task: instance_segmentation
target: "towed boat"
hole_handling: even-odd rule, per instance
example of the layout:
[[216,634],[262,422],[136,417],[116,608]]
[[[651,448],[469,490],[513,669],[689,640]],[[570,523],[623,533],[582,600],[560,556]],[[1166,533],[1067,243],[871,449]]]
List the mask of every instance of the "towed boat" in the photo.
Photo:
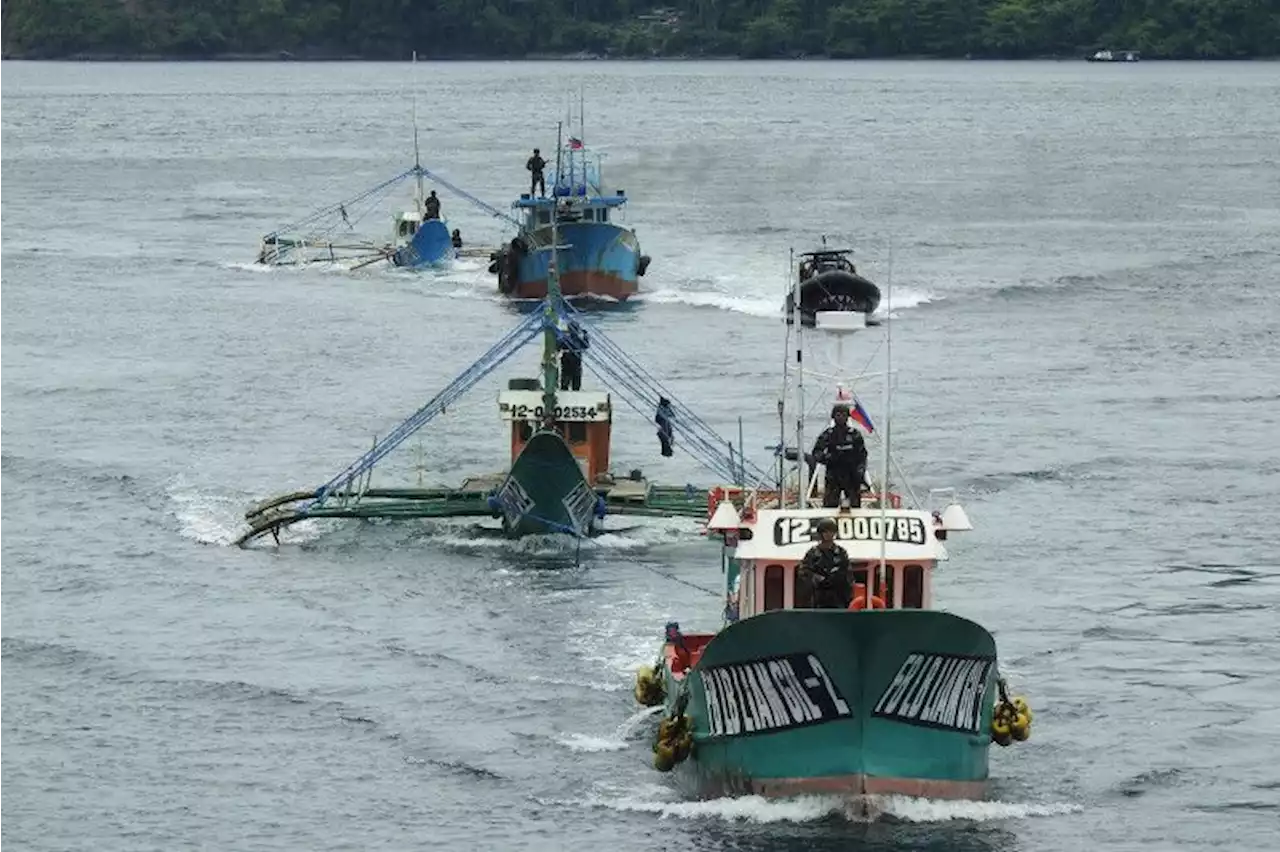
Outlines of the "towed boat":
[[[974,528],[950,488],[931,492],[928,508],[909,506],[890,488],[887,389],[881,478],[839,501],[822,493],[816,469],[806,474],[802,454],[786,451],[785,459],[797,459],[793,480],[770,490],[715,489],[709,501],[708,532],[722,537],[723,624],[714,632],[687,631],[670,621],[655,663],[637,673],[636,701],[664,709],[654,746],[654,766],[661,771],[676,771],[702,795],[751,794],[778,796],[813,793],[859,796],[895,794],[940,798],[981,799],[989,777],[989,744],[1009,745],[1030,736],[1031,712],[1024,698],[1011,697],[1000,673],[995,639],[983,624],[936,607],[934,576],[948,555],[948,536]],[[848,556],[849,602],[814,594],[814,575],[802,566],[825,527]],[[815,311],[815,329],[858,330],[837,312]],[[796,418],[796,445],[802,444],[803,417]],[[804,412],[802,382],[797,409]]]

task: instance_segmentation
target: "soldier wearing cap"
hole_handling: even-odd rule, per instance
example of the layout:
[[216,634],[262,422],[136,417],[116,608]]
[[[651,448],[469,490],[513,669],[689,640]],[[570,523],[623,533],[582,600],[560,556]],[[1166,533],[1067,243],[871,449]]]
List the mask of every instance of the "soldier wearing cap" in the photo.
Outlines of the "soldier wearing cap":
[[852,597],[849,575],[849,558],[847,552],[835,542],[836,522],[830,518],[823,518],[818,523],[817,528],[820,534],[820,542],[809,549],[796,571],[796,607],[847,609]]

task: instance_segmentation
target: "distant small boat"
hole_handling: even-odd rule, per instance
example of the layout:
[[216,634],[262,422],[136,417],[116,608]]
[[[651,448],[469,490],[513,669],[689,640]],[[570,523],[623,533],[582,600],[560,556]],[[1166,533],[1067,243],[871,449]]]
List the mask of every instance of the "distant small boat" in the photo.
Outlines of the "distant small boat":
[[[804,327],[814,327],[817,312],[840,312],[870,315],[878,308],[881,296],[879,287],[859,274],[847,256],[853,252],[848,249],[824,249],[802,254],[799,275],[800,320]],[[786,301],[786,312],[789,324],[795,297],[793,293],[789,292]]]
[[1128,50],[1120,51],[1114,51],[1107,49],[1102,49],[1085,58],[1090,62],[1135,62],[1139,61],[1140,55],[1138,51],[1132,51]]

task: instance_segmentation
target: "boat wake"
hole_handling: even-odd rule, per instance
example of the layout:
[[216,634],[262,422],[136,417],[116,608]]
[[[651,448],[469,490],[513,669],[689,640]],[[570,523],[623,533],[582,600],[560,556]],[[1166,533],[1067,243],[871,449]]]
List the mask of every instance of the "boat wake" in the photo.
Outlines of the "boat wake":
[[[450,299],[462,299],[496,303],[527,304],[531,308],[541,304],[540,300],[513,300],[499,293],[484,264],[473,258],[459,258],[451,267],[437,270],[410,270],[381,264],[356,271],[341,263],[318,263],[296,266],[277,266],[248,262],[225,262],[218,264],[222,269],[250,273],[299,273],[309,271],[325,274],[348,275],[361,281],[383,279],[399,283],[412,282],[420,284],[427,295]],[[760,318],[783,319],[783,299],[780,294],[758,295],[744,291],[741,280],[723,283],[706,280],[690,281],[687,286],[644,288],[624,303],[602,296],[571,300],[579,309],[637,307],[644,305],[670,305],[726,311]],[[881,305],[874,316],[883,316],[885,312],[915,308],[943,298],[930,290],[908,286],[895,286],[890,301]]]
[[619,725],[612,734],[602,736],[577,733],[568,734],[557,737],[557,742],[573,751],[580,752],[594,752],[621,751],[629,747],[631,738],[646,719],[663,711],[663,706],[645,708],[635,713]]
[[580,541],[570,534],[531,535],[512,540],[503,535],[498,521],[474,519],[451,522],[433,522],[429,536],[447,548],[470,553],[501,551],[524,556],[573,558],[577,553],[608,552],[617,553],[642,551],[687,539],[690,532],[698,529],[697,520],[684,518],[607,518],[604,524],[617,526]]
[[[245,508],[258,498],[245,492],[226,491],[216,492],[197,487],[180,478],[172,481],[165,491],[170,505],[169,513],[176,522],[179,534],[184,538],[203,544],[222,546],[232,546],[248,528],[244,518]],[[320,538],[329,528],[323,521],[309,520],[281,529],[280,543],[292,545],[304,544]]]
[[581,801],[588,806],[628,812],[653,814],[660,819],[712,820],[761,824],[774,823],[809,823],[832,820],[854,823],[884,822],[893,823],[939,823],[956,821],[983,822],[1058,816],[1082,812],[1082,806],[1066,803],[1019,803],[996,801],[931,800],[897,796],[873,797],[802,796],[787,798],[768,798],[757,796],[728,797],[705,800],[679,800],[669,788],[645,784],[641,790],[615,795],[592,795]]
[[[741,295],[715,290],[699,290],[676,288],[668,288],[650,291],[643,291],[635,296],[632,301],[653,304],[680,305],[701,308],[711,308],[763,318],[784,319],[782,297]],[[873,316],[883,316],[886,311],[898,311],[918,307],[942,298],[927,290],[907,287],[895,287],[889,301],[882,304]]]

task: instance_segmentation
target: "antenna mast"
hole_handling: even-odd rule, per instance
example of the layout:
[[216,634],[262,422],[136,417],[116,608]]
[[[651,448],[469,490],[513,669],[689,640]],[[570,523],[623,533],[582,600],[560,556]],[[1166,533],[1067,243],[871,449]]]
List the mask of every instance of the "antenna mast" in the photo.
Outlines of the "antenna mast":
[[793,299],[793,313],[796,317],[794,325],[796,332],[797,396],[796,429],[797,439],[797,479],[799,484],[797,506],[802,509],[808,506],[809,477],[804,451],[804,418],[805,414],[804,395],[803,334],[803,312],[801,308],[801,291],[799,277],[794,265],[794,253],[792,249],[792,259],[789,265],[789,273],[792,277]]
[[543,403],[545,424],[551,419],[556,405],[556,391],[559,380],[559,372],[555,357],[557,348],[556,329],[561,292],[558,277],[559,232],[556,205],[556,190],[560,182],[563,156],[563,122],[559,122],[557,131],[556,166],[555,181],[552,188],[551,207],[551,231],[552,243],[548,260],[547,283],[547,294],[544,304]]
[[886,581],[887,524],[886,519],[889,489],[890,457],[892,364],[891,359],[892,318],[891,301],[893,269],[893,244],[890,236],[888,269],[886,279],[885,306],[885,319],[886,367],[884,397],[883,467],[880,498],[881,536],[880,556],[877,586],[880,590],[884,589]]
[[412,90],[412,114],[414,145],[416,185],[416,204],[419,215],[424,215],[423,184],[422,168],[420,163],[419,136],[416,108],[416,91],[417,87],[416,68],[417,55],[415,50],[412,54],[411,84]]
[[[785,413],[786,409],[786,400],[789,390],[789,354],[791,333],[795,312],[794,300],[787,311],[786,322],[786,333],[784,342],[783,381],[777,406],[779,421],[779,437],[777,471],[778,478],[777,483],[779,502],[779,508],[786,508],[785,493],[785,474],[787,466],[786,452],[787,446]],[[787,288],[790,288],[790,271],[794,266],[794,248],[790,248],[789,253]],[[784,296],[784,306],[786,301]]]

